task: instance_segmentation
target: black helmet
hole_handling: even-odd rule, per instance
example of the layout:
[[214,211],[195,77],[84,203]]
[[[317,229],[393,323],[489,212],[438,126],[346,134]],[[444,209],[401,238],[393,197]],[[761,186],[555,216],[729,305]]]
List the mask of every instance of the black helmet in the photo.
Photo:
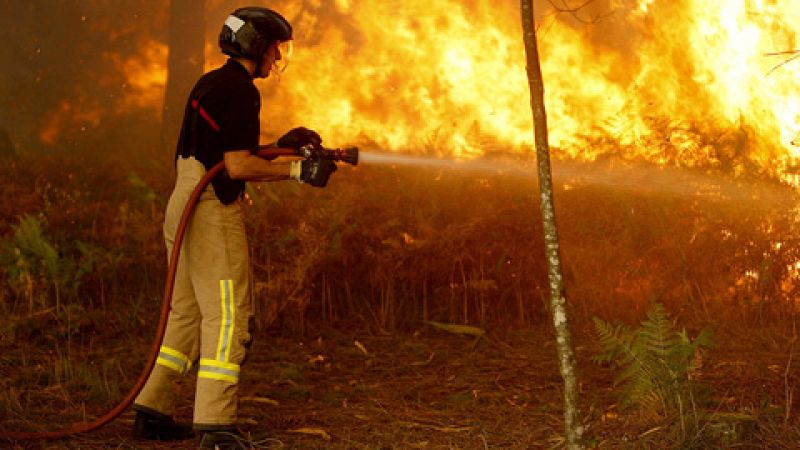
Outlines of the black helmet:
[[246,7],[235,10],[226,20],[219,35],[219,45],[223,53],[235,57],[242,57],[253,60],[259,61],[268,48],[270,44],[276,41],[288,41],[292,39],[292,27],[286,19],[275,11],[261,7]]

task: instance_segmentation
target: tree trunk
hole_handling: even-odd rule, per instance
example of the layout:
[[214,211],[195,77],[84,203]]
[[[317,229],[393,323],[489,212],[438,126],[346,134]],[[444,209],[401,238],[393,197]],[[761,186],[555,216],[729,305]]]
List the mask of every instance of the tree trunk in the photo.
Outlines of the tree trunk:
[[584,449],[582,441],[583,430],[578,400],[578,387],[576,371],[576,360],[567,318],[566,301],[563,285],[559,244],[553,199],[553,189],[550,162],[546,114],[544,103],[544,90],[534,24],[534,8],[531,0],[521,0],[521,10],[524,42],[527,61],[527,70],[534,124],[534,135],[537,157],[540,198],[550,289],[550,307],[556,334],[560,370],[564,383],[564,414],[567,449]]
[[205,27],[205,6],[206,0],[172,0],[170,3],[168,72],[162,114],[161,142],[163,151],[167,153],[172,158],[181,125],[187,98],[194,84],[204,71]]

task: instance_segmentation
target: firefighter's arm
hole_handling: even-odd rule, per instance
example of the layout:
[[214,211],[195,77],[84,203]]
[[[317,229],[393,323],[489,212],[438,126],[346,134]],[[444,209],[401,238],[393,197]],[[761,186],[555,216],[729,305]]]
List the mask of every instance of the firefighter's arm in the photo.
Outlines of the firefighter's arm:
[[250,181],[279,181],[293,179],[299,180],[301,167],[301,161],[297,158],[293,158],[296,160],[284,159],[280,161],[268,161],[253,154],[248,150],[243,150],[239,151],[228,151],[224,153],[225,168],[230,178],[239,180]]
[[[310,182],[308,174],[304,177],[302,173],[303,162],[296,160],[283,160],[287,162],[279,162],[267,161],[254,155],[248,150],[224,152],[224,158],[226,170],[231,178],[248,181],[279,181],[291,179],[304,182]],[[259,149],[276,147],[298,149],[308,144],[321,145],[322,140],[318,133],[304,127],[297,127],[284,134],[276,143],[272,143],[259,147]],[[335,170],[335,164],[332,169],[327,171],[327,176]],[[311,183],[315,186],[319,183]]]

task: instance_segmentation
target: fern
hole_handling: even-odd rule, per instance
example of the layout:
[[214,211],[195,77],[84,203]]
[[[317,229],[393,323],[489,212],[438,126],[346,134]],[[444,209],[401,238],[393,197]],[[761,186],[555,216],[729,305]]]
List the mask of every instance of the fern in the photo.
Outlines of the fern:
[[6,283],[15,293],[28,301],[29,311],[33,311],[37,303],[44,305],[46,296],[50,286],[57,288],[62,272],[58,251],[46,238],[40,218],[28,215],[24,215],[20,220],[19,224],[13,227],[13,237],[0,242],[0,264],[3,268],[4,276]]
[[654,419],[678,414],[684,417],[686,405],[691,404],[694,387],[690,376],[695,368],[695,354],[702,347],[711,347],[711,331],[705,329],[693,341],[684,330],[677,332],[663,305],[655,303],[647,313],[646,318],[638,327],[633,328],[623,324],[611,324],[594,317],[595,329],[602,348],[602,352],[593,358],[597,363],[611,363],[619,369],[614,384],[621,387],[620,404],[622,408],[636,407],[643,416]]
[[52,279],[56,279],[59,272],[59,256],[57,250],[46,240],[41,221],[35,217],[28,215],[24,215],[20,220],[19,225],[14,228],[14,241],[22,257],[45,269],[48,276]]

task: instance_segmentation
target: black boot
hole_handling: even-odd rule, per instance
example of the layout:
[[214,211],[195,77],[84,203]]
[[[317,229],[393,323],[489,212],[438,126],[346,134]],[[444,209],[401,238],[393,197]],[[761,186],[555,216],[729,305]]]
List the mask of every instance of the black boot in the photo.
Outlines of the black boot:
[[177,423],[169,416],[150,410],[144,410],[137,408],[134,424],[133,435],[135,439],[167,441],[185,440],[195,438],[195,433],[190,425]]
[[200,445],[200,450],[244,450],[252,448],[250,441],[236,428],[202,431]]

